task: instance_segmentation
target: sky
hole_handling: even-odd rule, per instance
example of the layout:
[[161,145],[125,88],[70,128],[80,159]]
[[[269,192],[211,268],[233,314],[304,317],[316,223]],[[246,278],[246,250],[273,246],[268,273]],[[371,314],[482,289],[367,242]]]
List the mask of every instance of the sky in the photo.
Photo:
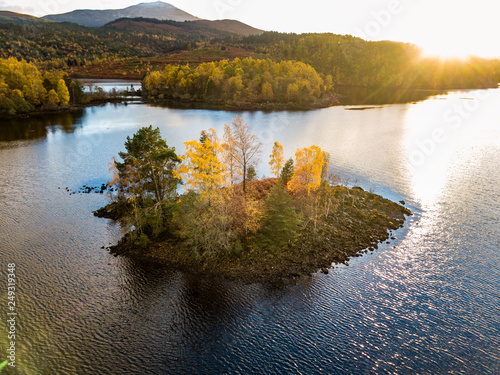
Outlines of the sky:
[[[454,56],[463,57],[470,54],[485,57],[500,57],[500,44],[496,39],[500,34],[500,0],[305,0],[301,1],[293,0],[165,0],[171,4],[198,17],[208,19],[235,19],[264,30],[271,30],[283,32],[330,32],[338,34],[349,34],[369,40],[392,40],[418,44],[428,55]],[[153,2],[146,0],[0,0],[0,9],[8,10],[40,16],[47,14],[62,13],[78,9],[119,9],[142,2]]]

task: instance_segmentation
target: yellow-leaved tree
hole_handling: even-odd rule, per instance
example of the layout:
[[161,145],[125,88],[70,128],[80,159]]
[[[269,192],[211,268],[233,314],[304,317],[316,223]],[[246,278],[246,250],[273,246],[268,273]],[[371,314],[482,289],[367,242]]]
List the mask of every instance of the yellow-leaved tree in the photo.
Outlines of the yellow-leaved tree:
[[58,83],[57,84],[57,94],[61,105],[67,105],[69,102],[70,98],[70,94],[68,89],[63,79],[59,79]]
[[214,129],[210,129],[208,135],[204,130],[201,134],[200,140],[196,140],[185,142],[186,150],[186,154],[181,157],[182,163],[178,170],[185,182],[186,187],[190,190],[195,190],[201,193],[212,191],[223,186],[225,181],[225,166],[221,159],[221,155],[223,151]]
[[226,170],[228,179],[231,187],[238,181],[238,177],[243,174],[238,168],[235,153],[235,140],[231,129],[229,125],[225,124],[224,127],[224,142],[222,145],[224,152],[224,162],[226,166]]
[[273,146],[272,153],[270,156],[270,163],[269,161],[271,172],[277,177],[279,177],[282,168],[283,168],[285,161],[284,156],[284,152],[283,147],[280,143],[276,141]]
[[301,190],[306,190],[308,194],[313,190],[317,189],[321,184],[323,168],[325,161],[324,157],[325,153],[317,146],[312,146],[307,148],[298,149],[295,154],[295,164],[294,175],[291,181],[289,182],[288,187],[291,191],[297,192]]

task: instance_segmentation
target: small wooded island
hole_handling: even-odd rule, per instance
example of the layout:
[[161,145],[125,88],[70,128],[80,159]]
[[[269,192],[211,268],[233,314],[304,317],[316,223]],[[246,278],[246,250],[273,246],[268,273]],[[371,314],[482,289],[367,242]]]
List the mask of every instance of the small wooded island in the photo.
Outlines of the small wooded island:
[[359,188],[348,188],[339,184],[340,178],[328,172],[329,155],[316,146],[296,150],[294,159],[285,160],[283,147],[275,141],[269,164],[274,178],[256,179],[256,165],[261,153],[261,144],[248,125],[240,118],[235,118],[231,126],[227,125],[221,139],[213,129],[202,133],[200,139],[186,142],[186,154],[180,157],[161,137],[160,130],[151,126],[142,128],[125,142],[126,151],[119,154],[122,162],[115,160],[111,163],[114,179],[109,183],[117,189],[111,203],[95,212],[96,216],[120,220],[132,228],[117,245],[111,248],[113,253],[154,258],[186,271],[209,274],[250,282],[276,282],[315,272],[321,269],[324,273],[334,263],[340,263],[369,250],[374,250],[380,242],[388,239],[391,231],[401,227],[410,211],[401,205]]
[[322,108],[340,104],[334,94],[333,89],[333,79],[331,75],[322,76],[311,66],[302,62],[290,61],[275,62],[270,59],[255,59],[249,57],[242,59],[237,58],[232,61],[224,60],[216,62],[203,63],[195,67],[187,65],[166,65],[162,71],[154,71],[145,76],[142,82],[144,98],[149,101],[176,100],[188,102],[198,102],[203,104],[222,105],[230,108],[243,109],[263,109],[270,110]]

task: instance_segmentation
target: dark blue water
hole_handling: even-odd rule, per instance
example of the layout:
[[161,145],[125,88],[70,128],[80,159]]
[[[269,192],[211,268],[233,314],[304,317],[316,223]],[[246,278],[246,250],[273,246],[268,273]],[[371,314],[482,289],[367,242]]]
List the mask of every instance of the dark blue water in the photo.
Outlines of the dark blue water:
[[[0,264],[4,280],[7,262],[17,264],[19,314],[16,343],[16,371],[5,369],[1,374],[251,374],[347,374],[500,374],[500,134],[500,94],[498,90],[450,93],[418,103],[380,106],[358,112],[342,107],[306,112],[261,113],[170,109],[134,104],[87,108],[82,113],[0,124]],[[123,231],[117,223],[93,217],[91,212],[105,204],[108,198],[100,194],[68,194],[85,184],[96,185],[109,180],[108,162],[123,149],[125,138],[144,125],[160,126],[163,137],[182,154],[184,141],[198,138],[201,130],[212,127],[219,131],[238,114],[253,127],[265,145],[258,175],[269,175],[267,158],[276,139],[284,145],[286,157],[292,156],[296,148],[316,144],[332,153],[331,169],[351,185],[360,185],[394,200],[404,199],[415,214],[388,245],[332,270],[328,275],[316,274],[289,286],[251,285],[197,278],[162,266],[110,255],[103,247],[116,242]],[[0,353],[7,352],[6,320],[0,320]],[[7,300],[3,289],[0,309],[6,312]]]

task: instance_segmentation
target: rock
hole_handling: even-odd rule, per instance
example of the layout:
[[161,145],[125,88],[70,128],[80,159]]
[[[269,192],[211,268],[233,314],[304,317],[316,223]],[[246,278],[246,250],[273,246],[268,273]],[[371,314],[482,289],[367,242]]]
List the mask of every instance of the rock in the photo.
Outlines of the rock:
[[406,203],[404,200],[400,200],[399,203],[403,205],[407,204]]
[[330,273],[329,272],[328,269],[324,268],[322,268],[321,271],[321,273],[326,274]]

